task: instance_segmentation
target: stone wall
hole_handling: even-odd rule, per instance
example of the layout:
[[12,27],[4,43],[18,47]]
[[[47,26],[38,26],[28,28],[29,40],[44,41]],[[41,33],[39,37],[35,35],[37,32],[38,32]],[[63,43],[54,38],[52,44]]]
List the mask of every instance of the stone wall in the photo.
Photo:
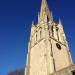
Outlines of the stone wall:
[[51,75],[75,75],[75,65],[71,65],[71,66],[65,68],[54,73],[50,74]]

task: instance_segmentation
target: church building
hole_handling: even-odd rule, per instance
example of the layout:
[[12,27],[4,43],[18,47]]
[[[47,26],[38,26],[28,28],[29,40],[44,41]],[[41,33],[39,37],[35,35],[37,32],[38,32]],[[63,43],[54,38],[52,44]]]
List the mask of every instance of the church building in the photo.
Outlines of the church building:
[[28,45],[28,50],[27,59],[25,71],[25,75],[75,75],[75,65],[73,65],[71,56],[68,45],[65,34],[63,28],[61,20],[59,18],[59,22],[57,23],[54,22],[52,12],[49,10],[48,5],[46,0],[42,0],[40,13],[38,15],[38,22],[35,26],[33,21],[32,24],[30,38]]

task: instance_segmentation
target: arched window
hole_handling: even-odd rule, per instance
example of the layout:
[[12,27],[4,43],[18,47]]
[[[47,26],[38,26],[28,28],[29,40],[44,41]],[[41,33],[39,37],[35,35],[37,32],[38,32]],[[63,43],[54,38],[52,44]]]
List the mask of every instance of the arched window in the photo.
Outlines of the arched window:
[[75,69],[73,72],[72,70],[72,75],[75,75]]
[[40,31],[40,40],[41,38],[41,29]]
[[51,27],[52,33],[52,37],[54,35],[53,26]]
[[47,15],[47,22],[49,22],[49,17]]
[[56,26],[56,30],[58,33],[58,28]]
[[36,35],[36,42],[37,40],[37,33]]

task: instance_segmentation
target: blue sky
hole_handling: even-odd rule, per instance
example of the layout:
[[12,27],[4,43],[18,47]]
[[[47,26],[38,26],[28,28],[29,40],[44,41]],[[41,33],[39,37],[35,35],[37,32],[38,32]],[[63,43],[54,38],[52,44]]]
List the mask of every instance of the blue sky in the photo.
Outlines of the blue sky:
[[[30,31],[32,20],[34,20],[36,24],[37,19],[37,15],[39,10],[40,10],[41,0],[0,0],[0,75],[7,75],[8,72],[13,71],[17,69],[21,69],[25,67],[26,57],[28,46],[28,42],[30,34]],[[62,22],[66,36],[69,44],[70,50],[73,60],[74,64],[75,62],[75,45],[74,47],[75,43],[75,0],[47,0],[48,4],[49,7],[52,12],[53,12],[54,20],[57,22],[59,18],[63,21]]]

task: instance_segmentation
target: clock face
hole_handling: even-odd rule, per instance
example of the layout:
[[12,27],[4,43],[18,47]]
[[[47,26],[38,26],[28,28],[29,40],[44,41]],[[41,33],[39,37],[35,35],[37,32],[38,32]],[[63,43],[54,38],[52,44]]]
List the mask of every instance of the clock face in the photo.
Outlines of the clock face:
[[61,45],[58,43],[56,43],[56,47],[60,50],[61,50]]

